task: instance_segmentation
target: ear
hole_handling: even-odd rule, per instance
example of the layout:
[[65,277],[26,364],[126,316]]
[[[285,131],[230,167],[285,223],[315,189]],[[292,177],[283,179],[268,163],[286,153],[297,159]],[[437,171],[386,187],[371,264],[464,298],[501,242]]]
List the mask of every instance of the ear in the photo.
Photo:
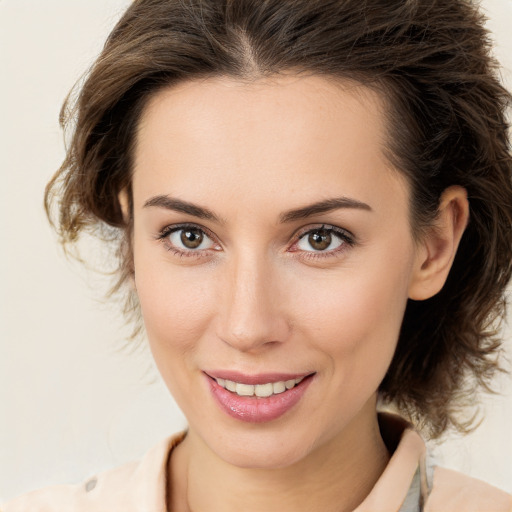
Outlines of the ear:
[[409,289],[409,298],[416,300],[424,300],[433,296],[441,290],[447,278],[454,259],[460,241],[469,219],[469,206],[466,189],[459,186],[451,186],[444,191],[441,197],[437,216],[434,224],[418,244],[417,253]]
[[[131,221],[131,204],[130,193],[127,188],[123,188],[118,194],[118,201],[121,209],[124,222],[128,227],[124,229],[133,229],[133,226],[130,227],[129,225]],[[133,232],[130,236],[129,246],[132,269],[129,278],[130,286],[136,291],[133,266]]]
[[118,194],[118,201],[121,208],[123,219],[126,225],[128,224],[130,219],[130,201],[129,192],[127,188],[123,188]]

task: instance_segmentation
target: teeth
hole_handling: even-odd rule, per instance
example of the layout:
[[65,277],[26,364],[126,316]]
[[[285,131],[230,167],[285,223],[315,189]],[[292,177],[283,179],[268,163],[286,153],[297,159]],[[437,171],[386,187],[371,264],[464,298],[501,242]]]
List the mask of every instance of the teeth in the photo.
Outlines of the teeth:
[[285,382],[281,381],[282,382],[277,382],[273,384],[273,392],[274,394],[278,394],[283,392],[287,389],[286,388]]
[[273,393],[273,385],[272,383],[268,383],[266,384],[260,385],[256,385],[255,388],[255,395],[259,397],[268,397],[272,395]]
[[295,379],[293,379],[285,381],[285,386],[288,390],[294,387],[296,382],[295,383]]
[[291,389],[301,382],[305,377],[300,377],[302,378],[293,379],[271,383],[252,385],[239,383],[225,379],[218,378],[216,380],[219,385],[231,392],[238,394],[239,396],[248,397],[254,396],[262,398],[271,396],[274,394],[279,394]]
[[235,392],[240,396],[253,396],[254,394],[254,390],[255,386],[253,385],[249,385],[238,383],[236,383],[235,388]]

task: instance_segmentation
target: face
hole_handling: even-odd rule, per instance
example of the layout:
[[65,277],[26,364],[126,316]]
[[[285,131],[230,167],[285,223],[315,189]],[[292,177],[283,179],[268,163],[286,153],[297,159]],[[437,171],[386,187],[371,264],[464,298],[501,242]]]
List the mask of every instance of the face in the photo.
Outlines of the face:
[[156,93],[147,107],[139,125],[133,178],[135,283],[150,344],[159,371],[188,420],[190,432],[224,460],[243,467],[277,467],[293,463],[342,435],[361,414],[375,415],[375,395],[393,356],[417,258],[409,222],[408,187],[399,173],[390,167],[382,151],[386,132],[380,96],[364,87],[313,77],[286,76],[247,84],[221,77],[186,83]]

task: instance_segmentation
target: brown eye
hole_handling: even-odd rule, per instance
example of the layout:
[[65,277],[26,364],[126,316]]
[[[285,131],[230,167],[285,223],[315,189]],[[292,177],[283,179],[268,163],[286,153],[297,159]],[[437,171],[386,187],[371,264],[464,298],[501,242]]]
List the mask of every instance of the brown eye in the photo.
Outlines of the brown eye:
[[201,228],[193,226],[186,226],[182,227],[177,227],[172,229],[169,233],[162,236],[167,239],[173,247],[182,252],[198,252],[202,250],[213,249],[217,247],[215,243]]
[[327,252],[335,250],[347,241],[347,237],[342,233],[338,233],[337,230],[324,228],[317,228],[304,233],[297,243],[297,248],[306,252]]
[[204,237],[203,232],[196,228],[191,228],[189,229],[185,229],[181,230],[181,234],[180,237],[181,241],[186,248],[191,249],[195,249],[199,247],[203,241]]
[[331,245],[332,239],[331,233],[324,230],[319,230],[309,234],[308,238],[308,242],[313,249],[321,251],[326,250]]

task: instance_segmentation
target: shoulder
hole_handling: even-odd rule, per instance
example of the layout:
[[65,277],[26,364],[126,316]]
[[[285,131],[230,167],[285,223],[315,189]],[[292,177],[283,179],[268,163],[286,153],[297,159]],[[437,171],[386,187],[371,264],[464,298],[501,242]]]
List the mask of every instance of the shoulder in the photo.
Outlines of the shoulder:
[[178,434],[159,443],[147,452],[141,461],[128,463],[116,468],[98,474],[77,485],[58,485],[34,491],[16,498],[0,507],[0,512],[86,512],[110,512],[114,510],[122,510],[126,512],[140,512],[149,510],[156,512],[163,512],[165,508],[166,476],[166,469],[168,457],[171,451],[183,438],[185,434]]
[[0,507],[0,512],[19,512],[23,511],[46,512],[68,511],[79,512],[87,510],[104,510],[97,507],[97,501],[111,498],[119,488],[121,482],[131,480],[136,469],[137,463],[130,463],[99,474],[88,479],[83,483],[75,485],[56,485],[33,491],[18,497]]
[[433,475],[432,489],[426,501],[424,511],[429,512],[512,512],[512,495],[482,481],[452,470],[441,467],[435,467]]

